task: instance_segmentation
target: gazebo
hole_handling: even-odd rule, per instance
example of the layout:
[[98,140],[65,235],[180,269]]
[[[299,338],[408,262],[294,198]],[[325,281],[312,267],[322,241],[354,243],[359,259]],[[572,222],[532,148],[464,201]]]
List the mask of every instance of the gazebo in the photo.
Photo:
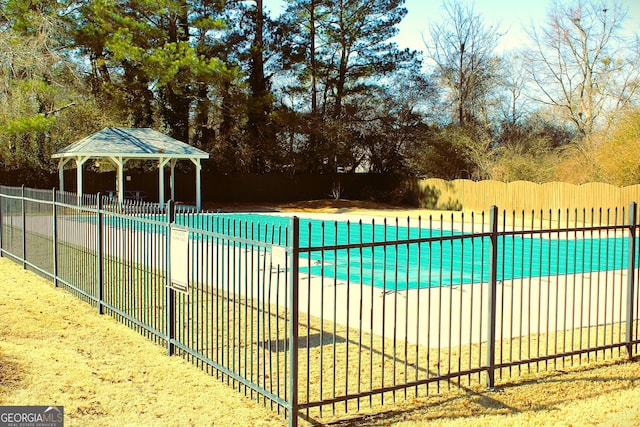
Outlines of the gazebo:
[[150,128],[118,128],[108,127],[96,133],[80,140],[56,152],[52,157],[59,159],[58,168],[60,184],[60,189],[64,192],[64,167],[69,161],[74,160],[77,168],[77,189],[78,199],[81,200],[83,185],[83,165],[90,159],[102,159],[110,161],[116,168],[117,172],[116,185],[117,196],[120,203],[124,200],[125,189],[124,180],[124,167],[127,161],[134,159],[147,160],[157,160],[159,171],[159,201],[162,207],[165,201],[164,180],[164,171],[168,164],[171,172],[170,178],[171,198],[175,200],[175,191],[174,178],[175,165],[178,160],[191,160],[196,168],[196,208],[201,209],[201,159],[206,159],[210,156],[205,152]]

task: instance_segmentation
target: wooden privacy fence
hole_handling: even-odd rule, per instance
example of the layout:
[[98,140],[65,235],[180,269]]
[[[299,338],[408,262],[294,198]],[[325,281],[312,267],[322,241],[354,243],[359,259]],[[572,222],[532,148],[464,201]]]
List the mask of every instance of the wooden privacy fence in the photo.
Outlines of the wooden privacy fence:
[[447,181],[435,178],[422,179],[417,184],[418,203],[421,207],[434,209],[480,211],[491,205],[499,206],[503,209],[529,212],[533,211],[566,210],[582,209],[594,207],[609,208],[620,206],[628,206],[633,200],[640,200],[640,185],[621,187],[603,183],[590,183],[578,185],[560,182],[537,183],[524,181],[516,181],[508,183],[490,180],[483,181],[459,180]]

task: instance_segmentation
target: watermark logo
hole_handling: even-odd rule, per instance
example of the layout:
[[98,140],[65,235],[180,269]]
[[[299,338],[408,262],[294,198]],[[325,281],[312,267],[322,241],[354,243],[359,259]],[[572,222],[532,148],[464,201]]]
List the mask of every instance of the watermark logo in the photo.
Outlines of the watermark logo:
[[0,406],[0,427],[63,427],[64,423],[64,412],[62,406]]

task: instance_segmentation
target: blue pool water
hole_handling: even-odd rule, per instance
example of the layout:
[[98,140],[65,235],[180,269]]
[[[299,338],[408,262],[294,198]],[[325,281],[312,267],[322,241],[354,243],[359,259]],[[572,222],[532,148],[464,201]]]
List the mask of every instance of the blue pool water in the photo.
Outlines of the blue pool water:
[[[300,271],[343,282],[370,284],[387,289],[401,289],[489,281],[490,242],[488,237],[476,237],[458,232],[380,224],[336,222],[300,218],[300,245],[303,250],[300,260]],[[553,239],[546,236],[501,236],[498,240],[498,257],[497,280],[503,280],[593,272],[626,268],[628,239],[621,237]],[[285,245],[291,218],[274,215],[235,214],[231,215],[202,217],[200,227],[219,232],[222,228],[238,237],[270,240],[274,243]],[[376,246],[375,243],[398,240],[443,237],[447,240],[426,242]],[[375,244],[364,248],[335,248],[327,250],[312,249],[322,246],[337,246],[357,243]]]

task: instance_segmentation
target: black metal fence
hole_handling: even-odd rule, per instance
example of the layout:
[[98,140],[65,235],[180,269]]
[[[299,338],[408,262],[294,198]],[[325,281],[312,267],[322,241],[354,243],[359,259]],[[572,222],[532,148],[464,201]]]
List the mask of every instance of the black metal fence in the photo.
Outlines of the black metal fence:
[[493,206],[488,213],[415,219],[302,218],[273,215],[205,213],[135,202],[122,204],[101,195],[85,195],[80,201],[74,193],[0,186],[0,253],[47,278],[97,308],[100,313],[108,314],[228,383],[232,387],[284,414],[290,425],[297,425],[299,418],[330,419],[359,411],[371,411],[391,401],[422,397],[445,388],[461,386],[492,387],[498,382],[529,373],[620,357],[632,357],[638,353],[637,206],[610,210],[501,213]]

